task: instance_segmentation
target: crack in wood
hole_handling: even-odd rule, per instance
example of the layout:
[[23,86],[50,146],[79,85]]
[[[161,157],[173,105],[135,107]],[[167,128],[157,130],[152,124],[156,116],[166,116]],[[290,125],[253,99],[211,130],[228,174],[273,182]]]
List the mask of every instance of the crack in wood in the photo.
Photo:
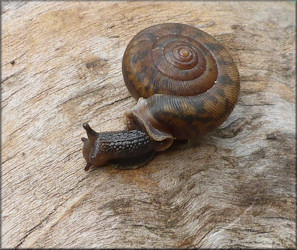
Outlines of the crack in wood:
[[19,248],[30,234],[31,234],[40,227],[41,227],[43,223],[49,219],[51,215],[55,212],[58,207],[62,205],[59,205],[55,207],[46,217],[33,227],[20,239],[18,244],[14,247],[12,248]]

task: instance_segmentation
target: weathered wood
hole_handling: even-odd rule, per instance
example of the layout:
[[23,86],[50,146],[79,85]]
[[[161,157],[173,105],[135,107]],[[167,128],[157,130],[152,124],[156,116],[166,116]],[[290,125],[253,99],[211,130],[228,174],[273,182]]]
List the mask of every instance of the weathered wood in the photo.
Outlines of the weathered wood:
[[[295,42],[294,2],[211,2],[64,2],[3,2],[2,15],[2,192],[2,247],[65,247],[193,247],[295,247],[295,207],[296,203],[295,184],[295,116],[294,112],[295,96]],[[118,130],[124,128],[122,114],[136,103],[123,84],[121,69],[121,60],[127,44],[136,33],[146,27],[162,22],[181,22],[200,28],[214,36],[227,47],[238,65],[241,77],[241,92],[238,104],[230,117],[220,128],[198,141],[176,145],[156,157],[146,166],[137,170],[121,171],[108,166],[84,172],[85,161],[82,156],[80,138],[86,134],[81,125],[86,121],[98,131]]]

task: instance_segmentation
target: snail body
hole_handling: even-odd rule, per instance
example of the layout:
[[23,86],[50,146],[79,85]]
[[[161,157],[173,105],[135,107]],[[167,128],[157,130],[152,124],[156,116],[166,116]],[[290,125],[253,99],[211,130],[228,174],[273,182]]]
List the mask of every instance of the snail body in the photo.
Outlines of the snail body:
[[142,166],[152,158],[154,154],[154,142],[149,136],[142,132],[138,130],[132,130],[112,132],[106,132],[98,133],[91,129],[86,122],[83,126],[87,133],[88,138],[82,138],[83,143],[84,141],[83,152],[84,158],[87,159],[87,164],[85,168],[86,172],[92,166],[100,166],[105,165],[108,161],[119,167],[123,166],[123,168],[136,168]]
[[[175,139],[187,139],[201,137],[224,122],[233,110],[238,98],[240,87],[238,70],[230,54],[216,39],[204,32],[189,25],[171,23],[152,26],[141,31],[132,39],[125,50],[122,66],[123,75],[126,86],[133,97],[138,100],[137,104],[129,111],[124,114],[124,121],[127,126],[128,131],[141,131],[148,138],[146,150],[136,150],[132,155],[127,153],[125,157],[129,159],[141,158],[140,164],[135,164],[134,168],[143,165],[152,158],[153,152],[165,150],[170,147]],[[88,165],[100,166],[105,164],[90,163],[90,152],[95,150],[94,143],[85,140],[84,155]],[[113,161],[120,160],[120,156],[112,155]],[[133,168],[132,165],[126,168]]]

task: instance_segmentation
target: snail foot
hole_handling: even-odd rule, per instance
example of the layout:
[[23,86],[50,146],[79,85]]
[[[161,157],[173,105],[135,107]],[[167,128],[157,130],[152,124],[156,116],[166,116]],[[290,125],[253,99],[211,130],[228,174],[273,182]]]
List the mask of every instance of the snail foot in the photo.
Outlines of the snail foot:
[[149,152],[136,158],[124,158],[111,161],[110,162],[111,165],[118,169],[126,169],[124,170],[131,169],[136,169],[141,167],[148,163],[150,161],[151,161],[155,154],[155,151],[151,151]]

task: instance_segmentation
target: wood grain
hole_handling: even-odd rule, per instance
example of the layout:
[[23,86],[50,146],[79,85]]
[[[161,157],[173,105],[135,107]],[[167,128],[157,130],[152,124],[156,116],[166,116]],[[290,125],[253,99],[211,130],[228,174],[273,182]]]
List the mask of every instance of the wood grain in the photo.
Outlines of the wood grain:
[[[295,129],[295,5],[291,2],[81,2],[9,2],[2,3],[2,247],[9,248],[75,248],[95,247],[100,248],[131,247],[176,248],[202,247],[207,248],[239,247],[276,248],[296,248],[295,235],[296,220]],[[117,170],[109,166],[84,172],[85,162],[81,154],[82,143],[79,139],[86,134],[81,125],[87,121],[95,130],[106,131],[124,129],[122,114],[136,104],[122,82],[121,61],[125,48],[132,37],[143,28],[163,22],[179,22],[195,26],[214,36],[227,47],[238,66],[241,78],[241,92],[238,104],[229,118],[220,128],[198,141],[175,145],[167,151],[159,155],[145,167],[129,171]]]

